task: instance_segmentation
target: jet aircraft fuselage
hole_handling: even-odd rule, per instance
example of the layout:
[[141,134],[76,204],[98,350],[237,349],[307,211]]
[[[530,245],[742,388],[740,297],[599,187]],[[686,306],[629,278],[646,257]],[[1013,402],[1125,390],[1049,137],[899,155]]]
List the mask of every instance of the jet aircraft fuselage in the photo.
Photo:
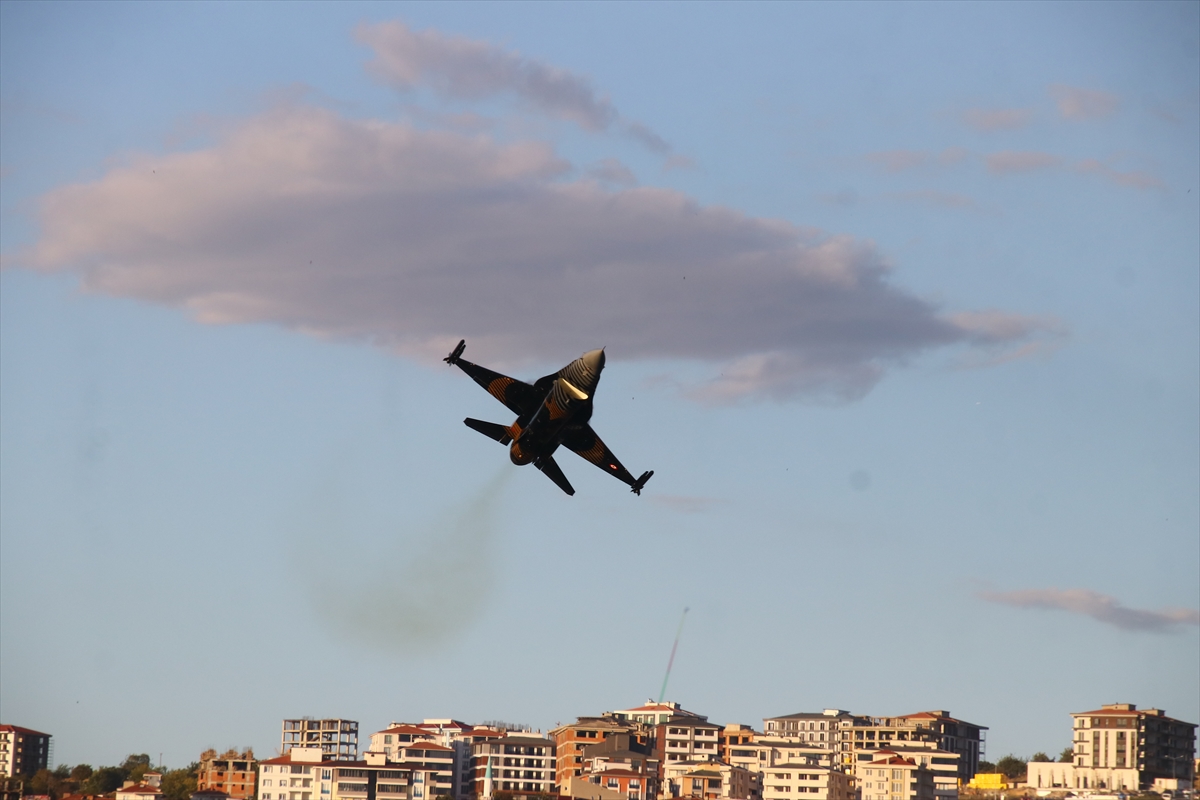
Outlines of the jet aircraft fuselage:
[[554,460],[553,455],[561,444],[630,486],[638,495],[653,472],[649,470],[635,480],[590,427],[594,396],[606,360],[603,349],[589,351],[558,371],[529,384],[492,371],[461,358],[465,345],[464,339],[445,360],[449,364],[457,366],[517,415],[516,421],[507,426],[470,418],[463,420],[466,425],[503,444],[508,444],[510,460],[517,465],[533,463],[570,496],[574,490]]

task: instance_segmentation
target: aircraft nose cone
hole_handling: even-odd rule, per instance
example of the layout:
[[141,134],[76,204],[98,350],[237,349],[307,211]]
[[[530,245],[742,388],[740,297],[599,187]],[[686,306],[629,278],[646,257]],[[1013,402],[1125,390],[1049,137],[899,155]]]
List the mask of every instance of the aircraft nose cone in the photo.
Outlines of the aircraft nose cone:
[[597,374],[603,369],[605,362],[605,355],[603,349],[596,349],[583,354],[582,359],[586,366],[592,371]]

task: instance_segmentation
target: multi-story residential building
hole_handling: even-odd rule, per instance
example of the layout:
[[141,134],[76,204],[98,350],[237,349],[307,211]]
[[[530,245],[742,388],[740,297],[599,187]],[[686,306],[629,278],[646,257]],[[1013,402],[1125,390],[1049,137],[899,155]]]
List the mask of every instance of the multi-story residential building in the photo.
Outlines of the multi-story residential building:
[[[902,757],[910,758],[920,766],[927,767],[932,774],[934,789],[934,797],[938,800],[958,800],[960,783],[959,774],[959,763],[961,758],[960,754],[940,749],[934,742],[911,742],[891,746],[886,750]],[[856,760],[861,763],[874,761],[880,751],[863,750],[856,752]]]
[[623,749],[632,750],[648,756],[652,750],[650,743],[652,728],[643,723],[618,719],[610,713],[599,717],[578,717],[576,722],[560,726],[550,731],[548,735],[554,741],[556,753],[555,781],[561,788],[566,786],[568,777],[584,775],[585,751],[607,741],[610,737],[623,736]]
[[259,765],[259,800],[432,800],[449,794],[449,778],[442,780],[437,770],[391,762],[381,753],[367,752],[362,760],[326,759],[319,748],[294,747],[287,755],[262,761]]
[[642,798],[654,798],[658,796],[660,781],[660,763],[648,746],[638,742],[632,734],[618,733],[609,736],[599,743],[585,747],[581,772],[567,777],[588,778],[594,785],[602,778],[607,788],[617,788],[628,796],[632,794]]
[[663,702],[658,702],[651,699],[641,706],[635,708],[606,712],[605,716],[610,716],[620,721],[626,721],[639,722],[648,725],[655,725],[665,723],[670,717],[693,717],[702,721],[707,721],[707,717],[681,708],[678,703],[669,701]]
[[852,773],[857,762],[855,751],[869,751],[917,742],[930,743],[945,751],[959,754],[957,779],[964,783],[973,776],[984,753],[986,727],[953,718],[944,710],[928,711],[894,717],[874,717],[854,715],[842,709],[825,709],[820,713],[806,712],[764,719],[764,734],[794,738],[841,754],[841,769]]
[[251,748],[241,752],[231,749],[219,755],[212,748],[201,753],[197,774],[197,792],[215,791],[225,793],[235,800],[248,800],[255,796],[258,763]]
[[793,738],[823,749],[838,750],[837,743],[842,740],[838,734],[842,721],[855,719],[848,711],[837,709],[826,709],[821,712],[801,712],[783,716],[764,719],[763,731],[765,735]]
[[283,721],[281,752],[286,755],[293,747],[320,748],[322,754],[326,759],[352,761],[358,759],[358,725],[356,721],[340,719],[316,719],[305,717],[298,719],[288,719]]
[[475,772],[475,794],[485,800],[498,790],[520,795],[556,793],[555,774],[555,746],[551,739],[531,735],[511,734],[500,738],[485,739],[472,744],[472,754]]
[[744,768],[723,763],[715,759],[690,762],[676,761],[664,763],[663,767],[662,796],[674,798],[688,797],[727,800],[747,800],[751,795],[752,786],[755,782],[753,774]]
[[800,800],[797,795],[805,793],[807,800],[852,800],[851,780],[847,774],[827,766],[797,762],[766,766],[761,775],[761,792],[763,800]]
[[681,762],[720,761],[719,740],[722,728],[697,715],[688,716],[672,716],[655,725],[654,743],[655,751],[664,767],[672,762]]
[[436,733],[414,725],[394,722],[385,729],[370,735],[368,752],[382,753],[390,760],[403,760],[401,756],[403,749],[415,743],[436,743],[439,737]]
[[40,770],[49,768],[50,748],[51,735],[19,726],[7,724],[0,724],[0,777],[11,778],[18,776],[31,776]]
[[755,736],[759,735],[752,727],[741,724],[727,724],[718,736],[718,748],[721,760],[727,763],[733,763],[731,759],[731,750],[753,743]]
[[883,749],[874,753],[875,759],[857,763],[854,771],[860,800],[933,800],[934,794],[933,772],[926,766],[920,765],[915,759],[903,757],[888,749]]
[[503,737],[505,732],[500,729],[487,726],[473,726],[451,719],[425,719],[418,727],[437,734],[439,743],[454,750],[455,769],[453,787],[455,800],[464,800],[474,793],[474,765],[471,753],[473,743]]
[[1073,713],[1073,763],[1029,763],[1027,781],[1029,785],[1038,788],[1100,789],[1117,790],[1157,790],[1189,788],[1195,778],[1195,738],[1197,725],[1170,718],[1158,709],[1138,710],[1134,704],[1107,704],[1097,710]]

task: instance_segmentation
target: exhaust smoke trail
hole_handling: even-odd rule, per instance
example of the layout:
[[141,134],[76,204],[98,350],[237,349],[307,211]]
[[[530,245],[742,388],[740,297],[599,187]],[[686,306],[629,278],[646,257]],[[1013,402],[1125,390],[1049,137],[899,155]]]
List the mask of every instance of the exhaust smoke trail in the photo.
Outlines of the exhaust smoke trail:
[[460,634],[478,617],[495,580],[491,551],[502,493],[516,470],[505,467],[456,510],[422,532],[384,548],[332,546],[311,548],[309,566],[314,576],[305,582],[310,601],[328,626],[340,636],[384,649],[412,652],[427,650]]

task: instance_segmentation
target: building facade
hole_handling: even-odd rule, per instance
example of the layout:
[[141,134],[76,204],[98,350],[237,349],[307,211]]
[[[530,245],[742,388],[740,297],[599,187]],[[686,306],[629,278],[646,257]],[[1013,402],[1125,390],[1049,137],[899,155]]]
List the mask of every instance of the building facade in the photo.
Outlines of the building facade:
[[662,791],[660,796],[674,798],[704,798],[708,800],[747,800],[751,795],[752,785],[756,783],[755,776],[745,768],[723,763],[715,759],[692,762],[671,761],[663,764]]
[[31,776],[40,770],[49,768],[50,748],[51,735],[16,725],[2,724],[0,728],[0,777],[9,778],[20,776]]
[[231,749],[220,755],[214,750],[207,750],[201,754],[197,774],[197,792],[223,792],[235,800],[248,800],[255,797],[258,766],[252,748],[239,752]]
[[356,760],[358,756],[358,725],[357,721],[338,719],[316,719],[305,717],[298,719],[288,719],[283,721],[280,753],[285,755],[294,747],[319,748],[324,758],[331,760]]
[[520,795],[556,793],[555,772],[555,747],[552,739],[518,734],[475,742],[472,746],[475,773],[474,792],[479,798],[489,798],[498,790]]
[[922,766],[914,759],[905,757],[886,749],[878,752],[873,760],[861,762],[855,766],[855,776],[859,797],[863,800],[933,800],[934,794],[933,774],[928,767]]
[[1171,718],[1159,709],[1138,710],[1135,704],[1109,704],[1092,711],[1073,713],[1073,760],[1072,764],[1052,763],[1029,763],[1026,783],[1035,788],[1099,789],[1136,791],[1190,788],[1195,778],[1196,725]]
[[761,778],[761,791],[763,800],[852,800],[851,781],[849,776],[839,770],[803,763],[784,763],[765,768]]

